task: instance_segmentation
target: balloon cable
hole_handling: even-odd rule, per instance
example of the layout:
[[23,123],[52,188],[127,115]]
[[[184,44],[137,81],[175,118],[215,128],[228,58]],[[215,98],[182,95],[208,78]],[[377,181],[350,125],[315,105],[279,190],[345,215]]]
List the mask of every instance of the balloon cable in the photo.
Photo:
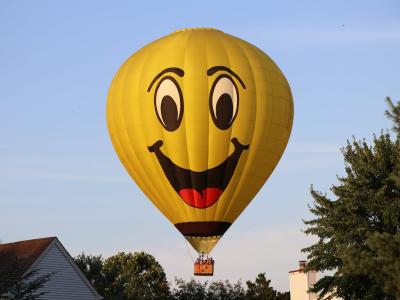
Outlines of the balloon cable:
[[188,246],[189,242],[185,239],[187,238],[184,238],[186,249],[189,256],[192,261],[193,265],[195,261],[195,259],[193,257],[191,252]]

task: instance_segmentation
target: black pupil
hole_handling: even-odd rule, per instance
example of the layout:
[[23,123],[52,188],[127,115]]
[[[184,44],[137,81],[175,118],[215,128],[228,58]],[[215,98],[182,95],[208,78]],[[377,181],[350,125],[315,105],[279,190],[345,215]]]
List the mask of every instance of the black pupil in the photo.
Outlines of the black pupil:
[[226,129],[229,128],[233,115],[233,103],[232,99],[230,95],[226,93],[223,93],[219,98],[217,102],[216,107],[215,115],[216,119],[215,122],[218,128],[222,129]]
[[178,111],[177,106],[175,102],[171,96],[167,95],[162,98],[161,105],[161,116],[167,130],[172,131],[178,128],[179,126],[178,115]]

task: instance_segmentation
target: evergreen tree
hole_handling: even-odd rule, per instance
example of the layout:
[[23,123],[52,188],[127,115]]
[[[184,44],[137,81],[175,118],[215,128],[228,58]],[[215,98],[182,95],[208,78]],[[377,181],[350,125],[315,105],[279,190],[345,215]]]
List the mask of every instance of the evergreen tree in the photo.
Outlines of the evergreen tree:
[[25,274],[23,269],[17,257],[14,263],[13,262],[12,272],[8,274],[5,274],[4,278],[0,276],[0,300],[31,300],[40,299],[41,296],[45,295],[45,292],[41,289],[45,283],[49,280],[54,273],[51,273],[43,275],[38,275],[39,269],[34,269]]
[[392,120],[394,124],[393,127],[393,131],[395,131],[398,135],[400,132],[400,102],[396,104],[393,103],[390,97],[386,97],[386,99],[385,100],[389,107],[389,109],[385,111],[385,115],[390,119]]
[[[336,199],[332,200],[326,195],[311,188],[311,193],[314,199],[314,206],[309,209],[316,218],[303,222],[308,226],[304,233],[314,235],[319,238],[318,242],[302,250],[308,254],[309,262],[306,269],[321,271],[332,271],[333,275],[325,276],[319,280],[313,289],[314,292],[320,292],[322,297],[328,294],[336,295],[344,299],[399,299],[400,274],[399,257],[400,209],[400,187],[398,177],[400,166],[400,145],[399,138],[392,140],[389,134],[382,132],[379,136],[375,135],[371,146],[365,140],[348,142],[346,147],[342,149],[345,163],[345,175],[338,178],[339,183],[332,186],[331,190]],[[395,123],[394,130],[400,131],[400,106],[389,102],[390,112],[385,112]]]
[[247,288],[246,295],[246,299],[253,300],[276,300],[277,298],[277,291],[273,289],[274,288],[270,286],[271,280],[269,280],[265,277],[265,273],[261,273],[259,274],[258,274],[254,282],[250,281],[246,281]]
[[360,251],[351,247],[348,249],[344,258],[344,270],[345,274],[355,274],[369,277],[378,285],[382,287],[386,299],[400,299],[400,233],[398,232],[394,234],[386,233],[377,233],[370,234],[366,242],[366,250]]

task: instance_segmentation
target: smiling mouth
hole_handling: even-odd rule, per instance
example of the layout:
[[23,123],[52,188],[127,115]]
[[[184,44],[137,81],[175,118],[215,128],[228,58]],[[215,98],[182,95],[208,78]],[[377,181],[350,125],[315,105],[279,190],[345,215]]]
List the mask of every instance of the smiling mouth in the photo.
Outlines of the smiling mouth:
[[148,147],[149,152],[154,152],[165,174],[171,185],[184,201],[189,205],[196,208],[206,208],[216,203],[228,185],[232,177],[240,157],[243,151],[248,149],[250,145],[244,145],[239,142],[237,138],[232,138],[231,141],[235,148],[234,152],[221,164],[213,168],[204,171],[198,172],[183,168],[178,166],[160,150],[163,143],[161,140],[156,141],[153,145]]

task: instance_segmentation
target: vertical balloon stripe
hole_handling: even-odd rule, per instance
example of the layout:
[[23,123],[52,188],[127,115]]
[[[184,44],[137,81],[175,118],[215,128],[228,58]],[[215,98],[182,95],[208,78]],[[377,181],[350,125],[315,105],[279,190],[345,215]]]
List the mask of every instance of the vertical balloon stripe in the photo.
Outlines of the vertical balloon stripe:
[[[185,33],[187,34],[182,35],[185,39],[185,49],[182,54],[183,60],[181,65],[186,72],[185,76],[183,80],[183,85],[185,92],[185,97],[184,95],[185,103],[185,107],[187,107],[187,103],[191,100],[188,98],[192,95],[187,91],[191,88],[186,84],[186,79],[188,75],[185,66],[187,65],[186,62],[189,59],[193,59],[190,57],[188,58],[188,52],[186,49],[190,42],[190,33]],[[186,158],[184,164],[186,168],[190,167],[190,157],[189,150],[187,146],[188,142],[187,137],[188,133],[187,131],[189,119],[185,110],[183,120],[181,127],[182,135],[182,140],[183,142],[182,147],[184,150]],[[197,218],[196,217],[195,214],[199,212],[193,212],[188,205],[183,205],[182,212],[183,210],[183,218],[186,222]]]
[[[202,166],[201,165],[204,161],[204,151],[201,144],[202,136],[201,132],[198,130],[201,120],[196,113],[202,114],[202,109],[195,111],[193,105],[187,105],[185,123],[186,144],[188,156],[188,163],[186,168],[195,171],[201,171]],[[197,85],[193,84],[201,71],[201,65],[198,64],[202,62],[201,55],[201,39],[194,41],[195,37],[191,32],[187,32],[188,38],[187,45],[184,54],[184,68],[186,72],[184,79],[184,84],[187,97],[187,103],[194,103],[199,102],[199,94],[196,89],[201,86],[201,84]],[[187,221],[194,220],[202,218],[203,210],[195,210],[187,209],[188,215]],[[194,198],[200,198],[202,191],[191,190],[190,192]],[[193,187],[195,183],[193,176],[189,176],[188,179]],[[204,130],[205,126],[200,126]],[[198,73],[194,74],[196,69]],[[194,80],[193,76],[196,76]],[[197,148],[197,151],[193,150]]]
[[[231,47],[238,50],[241,54],[242,59],[241,62],[243,65],[241,69],[247,70],[246,75],[247,80],[246,81],[247,84],[245,92],[251,94],[255,101],[251,101],[252,105],[251,114],[247,117],[255,120],[251,126],[250,126],[245,134],[246,138],[246,143],[249,144],[250,149],[257,146],[254,142],[254,133],[255,135],[254,127],[257,121],[257,113],[259,114],[258,108],[257,89],[257,82],[254,78],[254,66],[243,48],[241,43],[238,43],[238,40],[229,36],[229,42],[235,45]],[[230,189],[229,192],[224,196],[229,198],[223,203],[217,212],[216,218],[226,220],[226,215],[228,214],[231,207],[240,203],[242,201],[237,201],[237,195],[239,191],[246,174],[247,170],[251,165],[252,153],[256,152],[251,152],[244,155],[239,163],[242,167],[241,170],[237,170],[236,177],[235,187]],[[242,109],[240,105],[239,110]],[[235,220],[228,220],[232,222]]]
[[[146,195],[152,198],[154,198],[158,196],[156,191],[148,188],[148,182],[145,180],[141,180],[141,179],[138,173],[141,171],[134,167],[135,163],[132,163],[132,155],[128,154],[133,150],[129,146],[129,144],[123,143],[120,138],[124,131],[123,129],[114,127],[115,120],[120,118],[122,106],[117,104],[122,101],[123,89],[121,85],[125,81],[123,80],[121,81],[116,79],[113,81],[110,93],[115,93],[111,98],[115,100],[113,104],[110,100],[109,105],[114,107],[113,112],[115,113],[109,113],[110,108],[108,109],[109,123],[109,127],[113,127],[114,131],[110,133],[114,142],[114,146],[118,149],[117,153],[131,176],[139,183]],[[127,71],[127,68],[123,68],[117,76],[122,76],[124,77]]]
[[[209,136],[209,150],[212,154],[215,150],[214,146],[217,142],[216,139],[223,139],[222,147],[218,151],[225,159],[229,156],[230,152],[231,144],[231,138],[232,126],[222,132],[216,126],[213,121],[211,117],[209,117],[209,125],[213,130],[213,134]],[[224,39],[221,38],[220,34],[214,34],[214,43],[219,46],[213,48],[213,52],[218,54],[217,61],[208,67],[221,66],[225,66],[231,68],[231,63],[227,52],[224,43]],[[214,208],[211,210],[210,208],[210,218],[213,220],[217,220],[215,216],[221,201],[217,201]],[[211,77],[215,82],[218,73]],[[208,163],[210,168],[214,167]],[[220,160],[219,163],[223,163],[223,160]],[[225,173],[221,175],[225,176]]]
[[[233,148],[231,143],[232,135],[232,129],[234,125],[233,123],[228,129],[224,130],[218,129],[212,119],[211,120],[212,126],[217,134],[213,134],[214,138],[211,142],[210,147],[210,151],[213,151],[214,145],[218,142],[214,139],[223,139],[223,146],[218,150],[222,155],[222,157],[226,159],[230,154],[230,149]],[[213,53],[218,54],[217,60],[219,61],[214,64],[214,66],[222,66],[227,67],[232,70],[232,64],[229,57],[227,49],[225,46],[226,39],[224,33],[222,37],[220,34],[215,34],[218,46],[217,49],[213,49]],[[213,220],[217,220],[216,213],[220,208],[222,201],[218,201],[215,205],[215,209],[213,209],[213,213],[211,219]],[[213,76],[214,80],[218,78],[218,74],[225,74],[225,72],[218,72]],[[239,107],[240,105],[241,98],[240,96],[242,91],[239,89]],[[221,197],[227,197],[227,192],[226,189]],[[226,175],[226,169],[223,176],[224,178]],[[220,163],[223,161],[221,159]]]
[[[137,98],[133,97],[137,90],[132,90],[128,88],[131,86],[141,86],[141,77],[138,78],[137,73],[129,72],[135,60],[131,60],[127,66],[128,72],[125,74],[131,74],[132,78],[126,76],[121,89],[123,92],[125,97],[121,97],[121,118],[125,128],[135,127],[134,125],[128,124],[128,120],[135,120],[134,122],[141,125],[143,122],[141,117],[140,108],[141,101],[130,101]],[[154,195],[153,199],[164,198],[165,196],[163,190],[155,189],[149,173],[145,171],[147,167],[142,165],[140,157],[142,152],[147,149],[139,149],[135,147],[135,140],[145,133],[142,131],[138,131],[135,136],[128,134],[128,131],[123,131],[122,134],[125,135],[128,141],[128,148],[130,153],[130,157],[137,169],[139,169],[141,174],[146,174],[141,176],[147,184],[143,187],[149,191],[153,191]],[[144,69],[147,60],[146,55],[141,62],[136,66],[140,69]],[[161,212],[166,210],[162,202],[157,202],[154,203]],[[122,109],[122,107],[131,107],[131,109]],[[169,212],[173,214],[173,210]]]
[[[217,128],[211,116],[210,97],[212,97],[211,92],[211,88],[215,82],[217,77],[222,73],[218,72],[210,76],[207,75],[207,70],[213,67],[221,65],[229,66],[229,61],[225,51],[224,50],[224,46],[219,37],[220,32],[215,32],[209,33],[204,31],[204,35],[209,35],[209,41],[205,45],[205,58],[204,56],[205,64],[204,73],[208,79],[206,88],[205,99],[207,106],[207,118],[204,122],[208,125],[207,148],[208,153],[207,162],[207,169],[211,169],[222,163],[226,158],[229,155],[230,141],[229,135],[227,134],[230,129],[227,129],[225,135],[224,132]],[[215,211],[219,201],[217,201],[214,205],[204,210],[205,211],[204,220],[215,220]],[[210,173],[207,176],[207,183],[210,187],[211,184]],[[223,144],[217,151],[215,151],[215,145],[219,143]]]
[[[170,205],[170,203],[162,200],[169,196],[164,189],[158,189],[154,182],[155,182],[153,176],[148,176],[151,174],[161,177],[163,175],[159,168],[155,167],[154,164],[143,164],[147,161],[141,158],[138,162],[144,172],[147,176],[146,180],[151,183],[151,189],[159,192],[156,198],[155,196],[152,201],[164,215],[168,216],[167,212],[172,216],[176,213],[174,207]],[[155,114],[153,106],[153,101],[149,102],[146,98],[144,101],[140,98],[141,93],[139,89],[130,90],[136,95],[131,97],[139,101],[130,101],[125,106],[133,105],[132,109],[128,109],[127,111],[136,111],[135,118],[139,123],[141,128],[146,128],[146,119]],[[149,132],[146,130],[137,130],[134,138],[131,142],[133,145],[136,141],[136,137],[145,141],[146,141],[146,145],[141,148],[136,147],[138,153],[141,153],[141,157],[150,157],[152,156],[147,147],[151,145],[155,142],[149,138]],[[136,76],[135,80],[138,87],[145,87],[149,82],[146,77],[137,75],[140,74],[148,67],[151,60],[151,55],[147,54],[143,59],[143,64],[139,66],[137,72],[133,72]]]

